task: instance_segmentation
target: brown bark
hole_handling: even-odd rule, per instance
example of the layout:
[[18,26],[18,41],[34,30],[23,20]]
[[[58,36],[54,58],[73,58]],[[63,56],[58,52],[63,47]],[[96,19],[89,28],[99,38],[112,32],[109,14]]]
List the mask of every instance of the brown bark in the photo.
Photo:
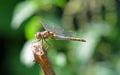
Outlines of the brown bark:
[[34,61],[38,63],[38,65],[39,63],[44,73],[44,75],[55,75],[55,73],[53,69],[52,65],[47,55],[47,53],[45,49],[43,47],[39,42],[34,43],[32,45],[32,47],[33,51],[32,49],[34,56],[35,60]]

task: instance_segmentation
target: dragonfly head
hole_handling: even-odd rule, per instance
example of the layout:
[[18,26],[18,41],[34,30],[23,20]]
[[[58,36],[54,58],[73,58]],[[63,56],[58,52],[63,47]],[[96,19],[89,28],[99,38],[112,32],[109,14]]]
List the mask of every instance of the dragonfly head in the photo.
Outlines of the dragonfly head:
[[38,39],[42,38],[41,33],[42,32],[37,32],[35,35],[36,38]]

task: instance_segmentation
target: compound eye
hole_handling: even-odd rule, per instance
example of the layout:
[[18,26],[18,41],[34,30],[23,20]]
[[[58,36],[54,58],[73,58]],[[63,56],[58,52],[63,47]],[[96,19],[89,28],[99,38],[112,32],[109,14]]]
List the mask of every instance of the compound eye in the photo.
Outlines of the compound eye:
[[39,32],[38,31],[35,35],[36,38],[39,39],[41,38],[41,33]]

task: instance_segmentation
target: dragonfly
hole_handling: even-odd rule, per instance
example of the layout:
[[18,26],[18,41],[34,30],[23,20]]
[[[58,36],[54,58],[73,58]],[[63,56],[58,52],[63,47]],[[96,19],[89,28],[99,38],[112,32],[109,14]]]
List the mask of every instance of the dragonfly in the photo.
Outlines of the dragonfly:
[[[47,24],[45,21],[40,21],[41,25],[44,27],[45,31],[41,32],[37,32],[35,35],[35,36],[38,41],[42,40],[42,43],[45,41],[47,45],[51,45],[45,40],[48,38],[56,39],[61,40],[71,40],[75,41],[86,42],[86,40],[81,38],[77,38],[69,36],[71,34],[71,35],[74,33],[70,32],[65,32],[64,29],[58,26],[55,26]],[[67,35],[68,33],[69,35]],[[66,34],[65,35],[65,33],[66,33]]]

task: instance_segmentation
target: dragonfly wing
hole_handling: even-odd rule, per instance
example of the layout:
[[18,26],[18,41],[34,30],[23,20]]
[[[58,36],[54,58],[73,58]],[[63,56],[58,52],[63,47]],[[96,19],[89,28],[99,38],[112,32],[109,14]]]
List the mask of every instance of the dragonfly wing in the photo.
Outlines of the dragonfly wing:
[[57,35],[60,35],[65,36],[64,33],[64,29],[58,26],[54,26],[53,28],[53,32]]
[[43,26],[45,30],[51,30],[49,31],[53,30],[53,26],[49,25],[45,22],[43,20],[40,22],[42,26]]
[[71,31],[64,31],[64,29],[57,25],[50,25],[45,22],[46,21],[41,21],[42,26],[46,29],[44,30],[48,30],[53,32],[57,35],[66,36],[74,36],[75,34],[75,32]]
[[64,35],[68,37],[72,37],[76,35],[77,34],[73,31],[64,31]]
[[41,21],[42,26],[46,29],[44,30],[48,30],[53,32],[57,35],[64,35],[63,31],[64,33],[64,29],[56,25],[50,25],[43,21]]

